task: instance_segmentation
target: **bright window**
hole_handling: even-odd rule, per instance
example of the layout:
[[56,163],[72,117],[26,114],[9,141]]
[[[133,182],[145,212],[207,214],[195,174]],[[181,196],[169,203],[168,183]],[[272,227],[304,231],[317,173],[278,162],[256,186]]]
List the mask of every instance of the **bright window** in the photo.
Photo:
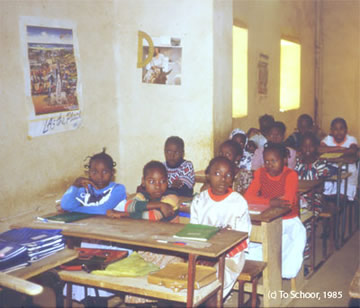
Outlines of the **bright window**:
[[236,26],[233,26],[233,52],[232,59],[233,57],[232,78],[232,118],[247,116],[248,110],[248,45],[248,30],[244,28]]
[[288,40],[282,39],[281,42],[280,84],[280,111],[285,111],[294,109],[298,109],[300,106],[300,87],[301,65],[301,45],[297,43]]

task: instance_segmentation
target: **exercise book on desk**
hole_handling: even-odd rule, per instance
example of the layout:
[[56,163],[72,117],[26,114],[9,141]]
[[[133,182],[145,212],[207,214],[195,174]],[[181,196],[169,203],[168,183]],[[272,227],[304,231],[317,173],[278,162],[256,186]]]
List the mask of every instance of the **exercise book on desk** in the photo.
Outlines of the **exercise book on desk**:
[[248,204],[249,215],[250,214],[256,215],[260,214],[266,210],[271,206],[267,204]]
[[47,222],[66,223],[72,222],[88,218],[96,216],[95,214],[91,214],[76,212],[64,212],[66,213],[62,213],[55,215],[43,217],[38,217],[39,220]]
[[220,230],[220,228],[212,226],[197,224],[192,224],[188,223],[190,224],[185,225],[185,227],[175,234],[173,237],[179,239],[201,241],[206,241],[209,239]]

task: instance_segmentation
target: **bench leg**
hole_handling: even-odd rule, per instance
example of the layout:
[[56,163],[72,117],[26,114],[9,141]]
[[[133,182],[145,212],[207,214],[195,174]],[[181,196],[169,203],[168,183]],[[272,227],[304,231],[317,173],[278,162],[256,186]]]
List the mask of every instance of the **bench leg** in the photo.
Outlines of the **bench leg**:
[[254,308],[256,307],[257,295],[257,290],[258,278],[255,278],[252,283],[252,287],[251,302],[251,307]]
[[238,307],[242,307],[244,302],[244,287],[245,281],[240,281],[239,279],[238,284],[239,284],[238,295]]

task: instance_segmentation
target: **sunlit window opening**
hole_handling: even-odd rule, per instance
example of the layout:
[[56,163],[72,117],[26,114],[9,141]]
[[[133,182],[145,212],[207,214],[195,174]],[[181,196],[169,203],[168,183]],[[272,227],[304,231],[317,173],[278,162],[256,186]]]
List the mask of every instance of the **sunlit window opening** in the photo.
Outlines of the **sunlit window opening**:
[[248,112],[248,45],[248,30],[244,28],[236,26],[233,26],[233,49],[232,86],[232,117],[236,118],[246,116]]
[[300,91],[301,61],[301,45],[297,43],[283,39],[281,41],[280,85],[280,111],[285,111],[294,109],[298,109],[300,106]]

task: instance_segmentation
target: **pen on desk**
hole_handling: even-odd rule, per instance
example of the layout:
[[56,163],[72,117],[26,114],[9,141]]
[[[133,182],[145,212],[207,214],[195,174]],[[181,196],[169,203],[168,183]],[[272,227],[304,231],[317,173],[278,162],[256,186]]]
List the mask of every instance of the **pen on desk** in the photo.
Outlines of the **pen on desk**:
[[184,242],[174,241],[170,241],[158,239],[159,240],[155,240],[160,243],[165,243],[179,245],[183,246],[187,244]]

